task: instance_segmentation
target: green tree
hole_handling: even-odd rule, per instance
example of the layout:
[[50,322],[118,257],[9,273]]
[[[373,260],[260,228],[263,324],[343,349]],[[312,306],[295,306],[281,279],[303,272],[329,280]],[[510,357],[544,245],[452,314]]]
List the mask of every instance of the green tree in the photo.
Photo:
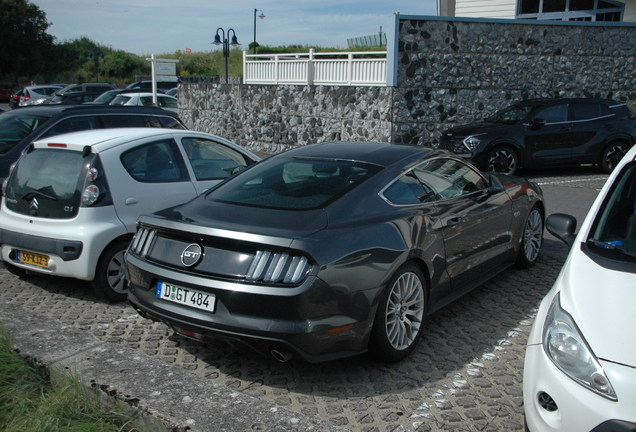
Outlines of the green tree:
[[17,82],[21,79],[29,79],[39,73],[43,72],[49,67],[48,63],[54,50],[54,37],[46,33],[50,24],[46,21],[46,14],[37,6],[26,0],[0,0],[0,78],[6,81]]

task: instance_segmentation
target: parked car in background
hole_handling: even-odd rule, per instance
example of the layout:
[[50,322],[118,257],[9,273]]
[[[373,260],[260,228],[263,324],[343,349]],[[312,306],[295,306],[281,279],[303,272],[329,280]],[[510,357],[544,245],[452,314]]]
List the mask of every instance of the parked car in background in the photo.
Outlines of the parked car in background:
[[8,176],[11,165],[16,162],[26,147],[35,140],[61,134],[80,130],[129,127],[148,127],[182,129],[186,129],[176,114],[159,108],[151,107],[118,107],[102,106],[94,107],[88,106],[45,105],[41,106],[25,107],[0,114],[0,183]]
[[541,99],[518,102],[496,113],[482,122],[452,128],[443,132],[440,139],[440,148],[449,150],[471,161],[482,169],[514,175],[520,168],[576,166],[586,164],[595,164],[605,173],[611,172],[626,152],[636,141],[636,118],[625,104],[610,100],[579,98],[567,99]]
[[[152,81],[138,81],[130,84],[125,88],[132,89],[136,89],[142,92],[152,92]],[[178,82],[168,81],[157,81],[157,87],[158,91],[160,90],[164,92],[171,89],[178,87]]]
[[24,93],[24,89],[21,89],[12,94],[10,99],[9,101],[9,105],[11,109],[15,109],[15,108],[19,107],[20,99]]
[[9,103],[12,94],[10,90],[4,88],[0,88],[0,102]]
[[135,231],[135,223],[140,214],[149,213],[185,202],[258,160],[257,156],[227,140],[210,134],[181,130],[140,128],[136,129],[110,129],[86,131],[46,138],[35,142],[18,162],[7,180],[0,213],[0,238],[1,258],[6,268],[15,275],[24,276],[27,271],[89,280],[98,295],[114,301],[124,301],[127,295],[127,282],[124,269],[124,253]]
[[166,95],[172,96],[176,98],[178,98],[178,88],[175,87],[165,92]]
[[41,86],[29,86],[24,88],[22,96],[20,98],[19,106],[27,106],[33,103],[38,99],[50,97],[53,94],[61,89],[62,87],[58,85],[45,85]]
[[636,147],[633,147],[616,167],[591,207],[577,235],[575,217],[558,213],[547,218],[546,224],[549,231],[571,247],[565,263],[551,290],[542,301],[529,336],[525,359],[523,382],[524,409],[528,428],[531,432],[554,431],[607,431],[624,432],[636,430],[636,337],[633,324],[636,278]]
[[[79,94],[82,93],[95,93],[98,95],[104,92],[116,88],[116,86],[108,83],[79,83],[77,84],[73,84],[61,87],[57,92],[47,97],[40,98],[30,104],[33,105],[37,105],[53,103],[53,99],[57,97],[57,101],[63,100],[67,100],[71,101],[80,99]],[[77,97],[73,99],[67,98],[74,93]]]
[[371,351],[383,361],[398,361],[411,354],[422,334],[427,316],[515,263],[524,268],[535,264],[542,244],[544,205],[539,187],[522,179],[483,174],[467,162],[445,151],[386,143],[337,143],[308,145],[267,158],[188,203],[140,218],[137,233],[126,255],[130,278],[129,301],[141,316],[167,323],[178,334],[199,340],[217,337],[243,342],[263,354],[285,361],[295,355],[314,363]]
[[[153,93],[120,93],[108,104],[115,106],[153,106]],[[161,107],[172,111],[178,114],[177,98],[163,94],[157,94],[157,104]]]
[[140,92],[136,89],[129,89],[125,88],[123,89],[116,89],[107,91],[101,94],[96,98],[92,101],[88,102],[85,102],[85,104],[96,105],[107,105],[117,96],[124,93],[136,93]]
[[59,104],[70,105],[77,105],[93,101],[103,93],[101,92],[71,92],[67,93],[62,93],[53,95],[51,99],[46,103],[53,105]]

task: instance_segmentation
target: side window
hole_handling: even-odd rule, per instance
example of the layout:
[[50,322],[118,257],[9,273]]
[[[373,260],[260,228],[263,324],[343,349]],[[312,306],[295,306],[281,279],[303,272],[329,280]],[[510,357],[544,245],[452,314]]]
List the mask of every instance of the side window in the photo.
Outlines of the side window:
[[384,197],[392,203],[396,205],[412,205],[433,200],[433,195],[431,189],[426,189],[417,178],[413,171],[409,171],[394,182],[383,192]]
[[160,122],[160,125],[155,126],[153,122],[152,127],[161,127],[173,129],[185,130],[186,128],[176,119],[172,117],[164,116],[158,117],[147,117],[149,123],[151,118],[154,122]]
[[547,124],[552,123],[567,122],[567,114],[568,105],[566,104],[557,105],[551,106],[540,111],[536,114],[535,118],[540,118],[545,120]]
[[177,108],[177,101],[166,97],[159,97],[159,103],[161,107],[176,108]]
[[44,138],[61,134],[86,130],[97,129],[101,128],[98,117],[93,116],[83,116],[79,117],[75,117],[62,120],[56,124],[39,138]]
[[589,120],[598,118],[610,115],[611,113],[608,108],[604,105],[592,103],[580,103],[578,104],[573,104],[571,107],[571,112],[572,120],[577,121]]
[[101,117],[105,128],[114,128],[137,127],[144,127],[145,125],[143,116],[135,115],[104,115]]
[[469,166],[459,161],[441,158],[424,162],[412,170],[418,179],[427,189],[431,189],[434,193],[436,199],[448,199],[458,196],[486,190],[488,186],[487,182],[482,176]]
[[175,141],[171,139],[165,139],[147,144],[141,145],[122,154],[121,159],[123,166],[134,179],[141,182],[150,183],[177,182],[190,180],[185,165]]
[[198,138],[185,138],[181,141],[191,164],[197,180],[206,180],[227,178],[237,171],[247,166],[247,162],[242,154],[235,150],[217,142],[211,140]]
[[144,97],[140,97],[140,99],[141,105],[146,106],[153,106],[152,97],[146,96]]

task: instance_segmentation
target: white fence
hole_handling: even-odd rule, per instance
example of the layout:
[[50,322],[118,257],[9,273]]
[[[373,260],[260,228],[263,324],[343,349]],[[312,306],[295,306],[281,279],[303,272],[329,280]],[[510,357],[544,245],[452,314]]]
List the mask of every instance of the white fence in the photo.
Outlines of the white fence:
[[273,85],[284,84],[311,85],[373,86],[386,86],[387,62],[386,51],[355,52],[316,53],[311,48],[309,53],[289,54],[249,54],[243,51],[243,83],[248,84],[269,84]]

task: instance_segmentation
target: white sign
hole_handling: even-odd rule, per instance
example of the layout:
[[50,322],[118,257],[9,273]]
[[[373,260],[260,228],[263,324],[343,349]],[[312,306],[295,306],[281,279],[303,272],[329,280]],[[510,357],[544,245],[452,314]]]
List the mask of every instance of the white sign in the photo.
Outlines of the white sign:
[[156,64],[156,73],[157,75],[161,75],[176,76],[176,64],[174,63],[165,63],[160,61],[162,60],[158,60]]

